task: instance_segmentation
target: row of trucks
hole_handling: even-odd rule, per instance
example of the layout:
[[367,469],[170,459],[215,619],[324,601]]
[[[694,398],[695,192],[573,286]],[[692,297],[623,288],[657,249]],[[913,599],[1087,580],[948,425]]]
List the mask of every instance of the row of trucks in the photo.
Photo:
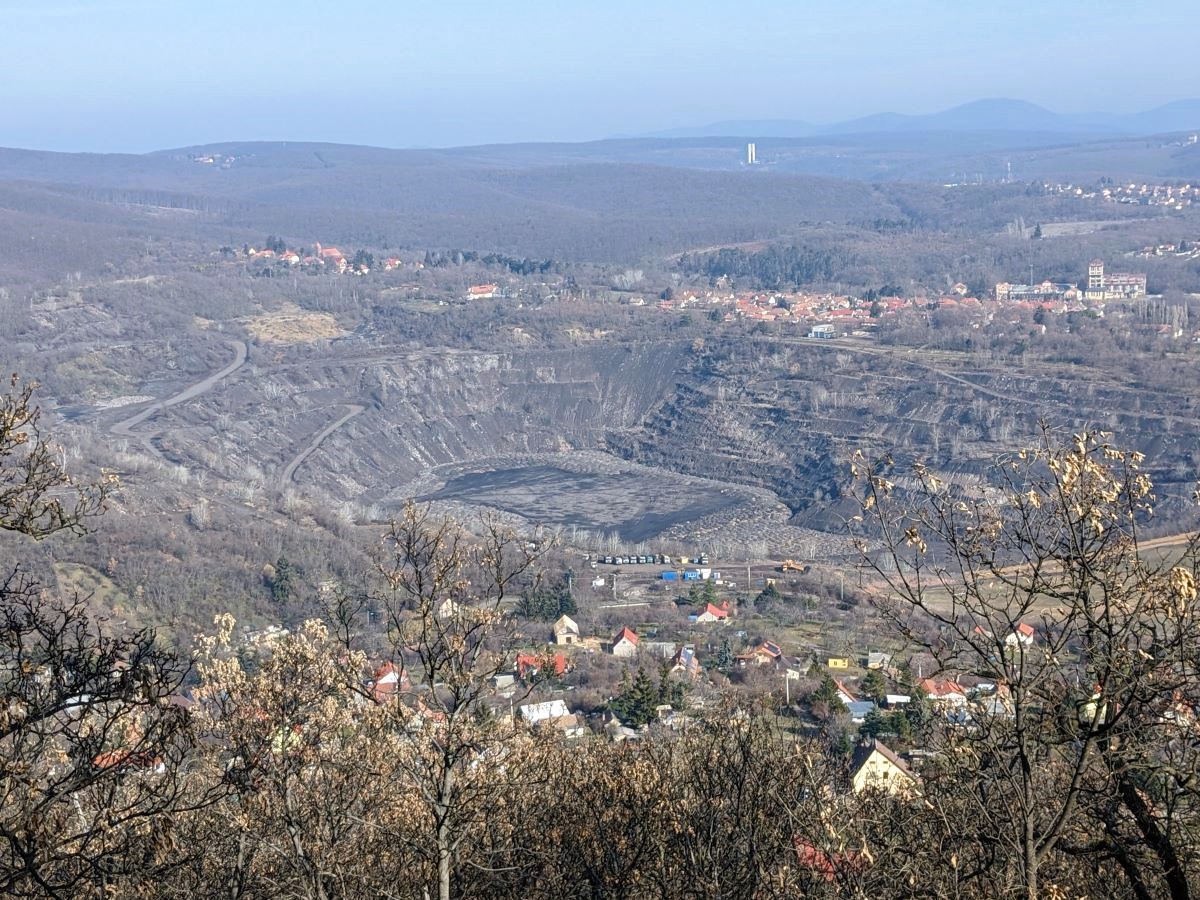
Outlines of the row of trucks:
[[673,565],[677,563],[681,565],[693,564],[700,566],[707,566],[709,562],[708,554],[702,554],[696,558],[676,557],[664,554],[652,554],[648,555],[607,556],[598,557],[597,561],[603,564],[610,565]]

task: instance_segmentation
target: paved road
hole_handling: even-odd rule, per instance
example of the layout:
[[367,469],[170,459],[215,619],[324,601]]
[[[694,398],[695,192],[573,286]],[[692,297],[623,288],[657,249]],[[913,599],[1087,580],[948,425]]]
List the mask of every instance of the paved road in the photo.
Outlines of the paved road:
[[342,416],[317,434],[283,469],[280,478],[280,484],[285,485],[292,481],[297,470],[304,462],[320,445],[326,438],[353,418],[364,411],[366,407],[356,404],[347,404],[344,408],[348,411]]

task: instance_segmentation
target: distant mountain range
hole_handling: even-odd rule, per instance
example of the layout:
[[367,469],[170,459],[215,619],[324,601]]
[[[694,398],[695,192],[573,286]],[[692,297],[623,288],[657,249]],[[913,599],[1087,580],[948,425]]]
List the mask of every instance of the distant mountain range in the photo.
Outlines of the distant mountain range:
[[710,137],[720,136],[798,138],[832,135],[910,132],[1018,131],[1078,135],[1146,135],[1200,129],[1200,99],[1179,100],[1144,112],[1128,114],[1061,114],[1026,101],[996,98],[976,101],[927,115],[882,113],[825,125],[786,119],[754,120],[728,120],[697,127],[672,129],[641,136],[663,138]]

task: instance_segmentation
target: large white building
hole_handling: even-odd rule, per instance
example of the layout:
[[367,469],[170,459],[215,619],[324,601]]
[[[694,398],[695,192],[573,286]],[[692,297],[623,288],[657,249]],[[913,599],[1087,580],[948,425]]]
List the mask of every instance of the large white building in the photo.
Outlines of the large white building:
[[1088,266],[1088,282],[1085,297],[1091,300],[1116,300],[1140,297],[1147,293],[1147,277],[1145,273],[1106,273],[1104,261],[1096,258]]

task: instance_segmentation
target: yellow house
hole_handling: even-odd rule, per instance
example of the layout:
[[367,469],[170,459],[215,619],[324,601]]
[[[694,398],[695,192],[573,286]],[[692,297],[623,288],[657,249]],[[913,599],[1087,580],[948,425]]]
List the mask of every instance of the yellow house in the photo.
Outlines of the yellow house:
[[848,669],[850,665],[850,659],[843,657],[830,657],[827,661],[827,667],[830,669]]
[[897,796],[907,797],[919,792],[918,778],[893,751],[874,738],[870,743],[858,746],[851,767],[851,785],[854,792],[859,793],[869,790],[881,791]]

